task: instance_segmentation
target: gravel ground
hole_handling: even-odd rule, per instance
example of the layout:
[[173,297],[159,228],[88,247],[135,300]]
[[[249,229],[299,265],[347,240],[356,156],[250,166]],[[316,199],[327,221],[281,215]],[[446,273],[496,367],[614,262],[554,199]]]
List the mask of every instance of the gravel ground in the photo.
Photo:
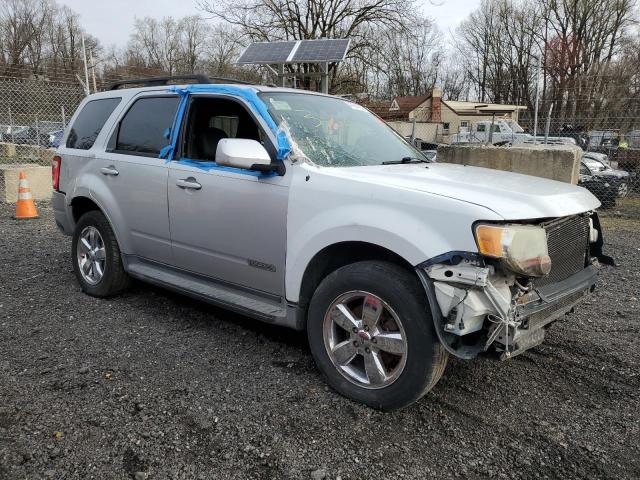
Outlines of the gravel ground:
[[20,222],[11,219],[12,206],[0,206],[0,479],[166,479],[209,479],[524,478],[640,478],[640,327],[640,230],[616,228],[608,233],[609,250],[621,264],[618,268],[602,268],[597,293],[572,316],[552,327],[544,344],[506,363],[486,357],[470,362],[451,360],[442,380],[424,399],[403,411],[383,414],[345,399],[326,387],[314,366],[303,335],[256,322],[141,283],[120,297],[103,301],[81,294],[70,264],[70,240],[55,229],[49,205],[41,204],[41,219]]

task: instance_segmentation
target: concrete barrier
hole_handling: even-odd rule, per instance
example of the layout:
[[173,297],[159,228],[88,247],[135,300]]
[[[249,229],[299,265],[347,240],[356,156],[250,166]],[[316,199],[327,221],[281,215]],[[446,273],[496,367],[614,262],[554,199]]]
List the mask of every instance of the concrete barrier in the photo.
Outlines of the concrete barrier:
[[32,195],[35,200],[46,200],[50,199],[52,194],[51,173],[51,167],[47,167],[30,164],[19,164],[15,165],[0,165],[0,202],[7,203],[16,203],[18,195],[19,173],[22,171],[26,174]]
[[462,164],[501,170],[541,177],[576,184],[578,180],[582,151],[578,146],[564,145],[532,145],[509,147],[498,147],[479,145],[442,145],[438,147],[437,156],[438,162]]
[[11,143],[8,143],[0,142],[0,159],[6,158],[7,159],[11,159],[15,157],[16,155],[16,145]]

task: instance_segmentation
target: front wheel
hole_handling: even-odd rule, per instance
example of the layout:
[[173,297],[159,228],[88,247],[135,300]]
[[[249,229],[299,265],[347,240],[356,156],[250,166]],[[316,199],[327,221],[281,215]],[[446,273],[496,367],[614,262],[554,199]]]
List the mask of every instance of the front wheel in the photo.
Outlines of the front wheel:
[[436,337],[425,293],[416,276],[393,263],[366,261],[345,266],[332,273],[321,282],[310,303],[307,325],[308,339],[314,360],[330,385],[344,396],[383,410],[393,410],[409,405],[427,393],[439,380],[445,368],[448,355]]

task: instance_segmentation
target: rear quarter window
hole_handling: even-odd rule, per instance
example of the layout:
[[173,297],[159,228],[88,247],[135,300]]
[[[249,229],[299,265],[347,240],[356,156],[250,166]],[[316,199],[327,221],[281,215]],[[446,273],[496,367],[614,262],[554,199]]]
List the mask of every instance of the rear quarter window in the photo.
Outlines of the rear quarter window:
[[179,96],[165,96],[163,97],[148,97],[137,99],[122,119],[116,132],[115,151],[118,153],[147,156],[158,156],[162,148],[168,144],[167,131],[172,127],[180,100]]
[[114,98],[102,99],[89,101],[82,109],[75,120],[70,130],[66,143],[66,148],[86,150],[91,148],[103,127],[106,121],[120,102],[122,98]]

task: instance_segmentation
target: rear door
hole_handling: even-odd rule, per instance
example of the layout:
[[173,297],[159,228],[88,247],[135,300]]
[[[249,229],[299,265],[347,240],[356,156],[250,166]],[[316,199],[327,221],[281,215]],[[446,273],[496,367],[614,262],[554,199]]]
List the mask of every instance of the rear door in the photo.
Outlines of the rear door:
[[167,189],[168,165],[166,160],[159,158],[161,149],[169,143],[168,137],[174,122],[180,101],[180,97],[176,95],[152,94],[139,95],[133,98],[118,122],[110,138],[105,154],[101,155],[99,171],[103,179],[109,186],[110,193],[119,210],[118,215],[123,224],[115,230],[122,230],[127,237],[128,251],[123,252],[166,264],[172,264],[172,256],[169,227]]

